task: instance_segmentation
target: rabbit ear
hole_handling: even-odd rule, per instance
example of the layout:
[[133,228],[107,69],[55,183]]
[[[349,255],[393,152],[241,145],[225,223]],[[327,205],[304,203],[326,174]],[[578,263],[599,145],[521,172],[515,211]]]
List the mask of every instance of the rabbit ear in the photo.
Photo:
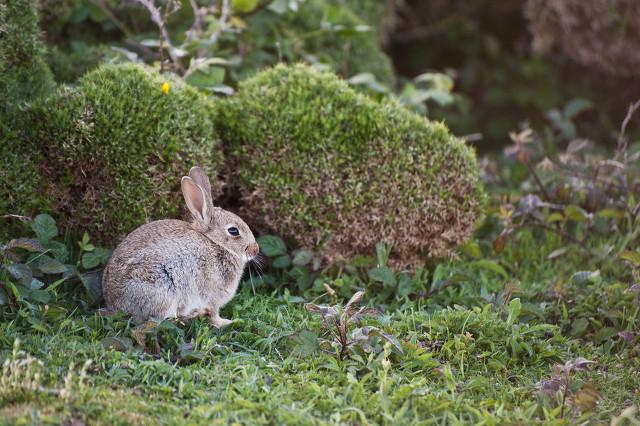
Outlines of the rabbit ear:
[[196,184],[202,188],[204,192],[208,202],[210,203],[209,207],[213,207],[212,201],[212,197],[210,181],[205,171],[200,167],[196,166],[191,168],[189,172],[189,176]]
[[204,191],[200,186],[196,184],[192,178],[184,176],[181,181],[181,188],[187,206],[196,221],[201,225],[206,228],[209,226],[210,220],[210,212],[206,196]]

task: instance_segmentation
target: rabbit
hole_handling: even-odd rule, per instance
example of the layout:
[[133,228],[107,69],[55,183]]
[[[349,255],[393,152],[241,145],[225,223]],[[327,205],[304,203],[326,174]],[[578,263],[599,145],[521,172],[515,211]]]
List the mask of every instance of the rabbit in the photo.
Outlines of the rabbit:
[[236,292],[246,264],[257,256],[260,249],[251,230],[240,217],[213,205],[209,179],[201,167],[193,167],[181,181],[181,189],[188,209],[193,217],[191,222],[176,220],[159,220],[142,225],[129,234],[116,248],[106,266],[103,275],[103,294],[109,311],[121,310],[139,320],[160,320],[172,318],[187,320],[203,315],[208,317],[210,324],[217,328],[229,325],[232,321],[220,317],[219,310],[232,299]]

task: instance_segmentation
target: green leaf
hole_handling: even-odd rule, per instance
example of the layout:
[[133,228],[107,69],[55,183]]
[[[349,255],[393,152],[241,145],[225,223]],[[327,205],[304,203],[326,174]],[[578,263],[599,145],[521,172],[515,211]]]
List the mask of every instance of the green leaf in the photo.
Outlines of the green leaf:
[[415,292],[412,281],[409,275],[403,272],[400,276],[397,294],[401,297],[408,297]]
[[318,335],[310,331],[301,331],[297,337],[297,348],[302,356],[309,355],[313,353],[317,350],[319,346]]
[[48,292],[44,290],[38,289],[34,289],[36,290],[30,290],[26,298],[34,302],[38,302],[44,304],[48,304],[51,299],[51,293]]
[[91,269],[97,267],[100,263],[100,258],[93,253],[90,252],[88,253],[83,254],[81,261],[82,267],[85,269]]
[[580,285],[597,282],[600,278],[600,270],[594,271],[579,271],[573,274],[572,279],[576,285]]
[[552,260],[559,257],[563,256],[568,250],[567,246],[563,248],[557,249],[552,252],[547,256],[547,260]]
[[578,222],[582,222],[586,220],[588,215],[584,209],[574,205],[570,205],[566,207],[564,212],[566,217],[571,220]]
[[30,283],[28,287],[29,289],[34,290],[42,289],[43,288],[45,284],[41,281],[35,278],[33,278]]
[[85,289],[87,295],[91,304],[96,303],[102,296],[101,278],[99,273],[96,271],[91,271],[78,274],[79,277]]
[[303,292],[310,288],[313,281],[313,277],[311,273],[304,266],[296,265],[288,272],[288,275],[295,279],[297,288],[301,292]]
[[624,251],[619,254],[620,259],[626,260],[633,264],[635,266],[640,266],[640,253],[631,251]]
[[7,294],[4,289],[5,288],[0,287],[0,306],[6,305],[10,302],[9,301]]
[[206,89],[211,88],[220,84],[224,81],[225,73],[225,69],[221,67],[211,66],[207,66],[198,69],[190,74],[186,79],[187,83],[195,87],[206,88]]
[[391,250],[391,247],[386,245],[382,242],[378,242],[375,247],[376,249],[376,254],[378,265],[379,267],[383,267],[386,266]]
[[258,6],[259,0],[232,0],[231,3],[233,10],[242,13],[248,13],[252,11]]
[[476,268],[485,269],[496,273],[500,275],[507,280],[508,274],[504,268],[495,261],[484,259],[474,261],[471,265]]
[[280,269],[284,269],[290,266],[291,264],[291,258],[290,256],[285,254],[276,258],[272,263],[272,267]]
[[14,249],[22,249],[26,250],[30,252],[41,252],[45,251],[45,248],[38,240],[26,238],[18,238],[12,240],[7,244],[6,248],[7,250]]
[[194,345],[191,343],[186,343],[181,345],[178,349],[179,359],[180,357],[180,363],[191,363],[200,361],[204,359],[205,357],[203,353],[199,351],[194,350]]
[[295,253],[292,262],[295,265],[303,266],[308,264],[312,259],[313,258],[313,254],[311,251],[307,250],[300,250]]
[[368,271],[368,275],[371,280],[377,281],[392,287],[395,287],[396,283],[397,283],[396,278],[394,271],[386,267],[376,267],[378,268],[373,268]]
[[279,15],[281,15],[285,13],[289,10],[289,0],[274,0],[268,7],[268,9]]
[[42,242],[44,242],[56,237],[58,234],[58,230],[54,219],[50,215],[46,214],[41,214],[36,216],[31,223],[31,229],[35,232],[38,239]]
[[582,112],[593,107],[593,103],[585,99],[578,98],[572,100],[566,104],[563,110],[563,113],[566,118],[570,119]]
[[68,261],[69,255],[66,245],[58,241],[51,240],[45,242],[44,246],[48,249],[57,260],[63,263]]
[[522,307],[521,302],[519,298],[513,298],[515,299],[511,300],[508,306],[509,314],[507,320],[507,324],[511,325],[517,320],[520,314]]
[[599,331],[595,334],[593,338],[596,343],[599,344],[613,337],[614,336],[616,336],[619,330],[613,327],[606,327],[599,329]]
[[560,221],[564,220],[564,216],[562,213],[558,212],[554,212],[550,214],[549,214],[546,219],[548,223],[558,222],[562,222]]
[[111,256],[112,252],[111,250],[99,247],[94,250],[94,254],[99,260],[101,264],[105,265],[108,261]]
[[453,89],[454,83],[452,78],[446,74],[440,73],[427,72],[417,76],[413,79],[417,83],[428,83],[431,88],[441,91],[445,92],[449,92]]
[[588,319],[584,318],[579,318],[574,321],[573,320],[571,334],[574,337],[579,337],[583,336],[589,324],[589,323]]
[[377,336],[381,337],[390,343],[399,353],[404,354],[404,352],[400,343],[395,337],[389,334],[382,331],[375,327],[363,327],[363,332],[370,336]]
[[104,349],[113,349],[117,351],[124,352],[132,348],[133,347],[133,343],[131,339],[126,337],[118,336],[120,337],[107,337],[103,339],[101,343]]
[[46,255],[43,255],[34,260],[33,267],[38,270],[45,274],[56,274],[65,272],[67,270],[67,266],[55,259]]
[[357,86],[363,86],[377,93],[385,93],[389,90],[383,85],[377,81],[375,77],[372,73],[367,72],[352,76],[348,81],[349,84]]
[[20,284],[24,286],[29,286],[31,282],[33,277],[31,268],[26,265],[18,263],[14,263],[7,266],[6,268],[10,275],[15,279],[17,284]]
[[269,257],[275,257],[280,256],[286,254],[286,246],[283,240],[276,236],[267,235],[256,238],[262,252]]

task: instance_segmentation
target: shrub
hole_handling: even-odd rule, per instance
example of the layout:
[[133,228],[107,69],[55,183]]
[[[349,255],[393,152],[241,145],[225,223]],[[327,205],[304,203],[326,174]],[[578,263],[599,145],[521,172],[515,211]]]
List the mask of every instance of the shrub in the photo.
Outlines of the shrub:
[[353,255],[362,251],[371,252],[378,240],[392,244],[396,263],[414,263],[423,257],[444,255],[469,236],[478,218],[483,197],[474,152],[460,140],[451,136],[444,125],[427,121],[391,101],[376,102],[356,92],[334,74],[321,72],[304,65],[279,65],[241,83],[238,94],[221,104],[219,119],[225,141],[229,143],[236,167],[241,196],[245,203],[244,213],[252,223],[259,224],[285,236],[292,237],[307,247],[319,245],[326,258]]
[[337,0],[309,0],[299,3],[299,9],[293,10],[286,7],[276,13],[270,8],[247,17],[247,28],[234,39],[222,40],[221,54],[226,55],[228,51],[235,52],[242,57],[242,65],[237,70],[231,69],[231,73],[239,80],[259,69],[280,62],[292,63],[302,61],[317,65],[324,65],[345,78],[358,74],[368,72],[373,74],[379,82],[389,85],[394,84],[395,78],[391,62],[380,46],[378,32],[374,23],[366,21],[373,12],[361,15],[347,3]]
[[55,79],[59,83],[72,83],[88,72],[96,68],[104,61],[110,51],[105,45],[90,45],[79,42],[74,44],[74,49],[68,52],[56,46],[49,47],[46,57],[49,66]]
[[8,0],[0,3],[0,114],[7,113],[10,109],[14,109],[25,103],[46,95],[54,89],[54,83],[50,72],[42,58],[43,46],[39,38],[38,17],[34,2],[29,0]]
[[[310,0],[303,4],[299,13],[295,14],[291,25],[302,34],[313,32],[323,29],[319,36],[300,37],[304,44],[305,50],[314,54],[322,61],[327,61],[332,67],[333,71],[347,78],[360,73],[370,72],[380,81],[390,85],[395,79],[392,67],[389,59],[381,48],[374,22],[369,22],[363,19],[345,3],[328,0]],[[366,8],[361,9],[367,13],[373,13],[373,7]],[[370,29],[365,30],[368,25]]]
[[209,99],[177,80],[168,78],[170,90],[166,95],[162,89],[165,77],[137,65],[105,65],[80,79],[77,88],[63,87],[32,110],[34,129],[30,134],[30,142],[41,150],[42,156],[39,169],[47,185],[41,192],[52,210],[58,212],[64,229],[90,228],[100,241],[107,242],[129,231],[146,220],[175,216],[183,203],[179,194],[179,177],[194,164],[202,165],[213,176],[223,159],[214,127],[214,106]]

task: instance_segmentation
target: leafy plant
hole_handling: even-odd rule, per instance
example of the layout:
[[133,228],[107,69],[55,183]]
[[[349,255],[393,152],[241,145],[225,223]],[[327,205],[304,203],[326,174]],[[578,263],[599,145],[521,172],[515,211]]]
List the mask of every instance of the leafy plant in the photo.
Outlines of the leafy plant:
[[[389,342],[398,352],[403,353],[400,342],[393,336],[373,326],[361,326],[361,318],[378,316],[381,314],[377,309],[365,307],[358,307],[364,296],[365,291],[359,291],[350,298],[346,305],[342,306],[338,304],[330,306],[325,306],[308,303],[304,305],[305,310],[312,313],[321,315],[323,322],[324,334],[330,338],[318,338],[318,348],[329,353],[335,352],[340,360],[344,360],[353,349],[353,347],[359,347],[365,352],[371,352],[373,339],[379,337]],[[359,327],[353,327],[354,323]]]
[[579,357],[574,361],[568,361],[564,364],[556,364],[553,368],[553,373],[550,379],[541,381],[540,386],[541,393],[549,397],[558,397],[560,410],[560,418],[564,417],[565,408],[569,402],[567,398],[572,397],[572,405],[577,408],[588,409],[593,409],[600,398],[599,392],[589,383],[584,384],[578,389],[573,389],[574,381],[574,373],[582,371],[587,371],[590,365],[596,364],[596,361],[592,361]]
[[88,234],[84,234],[76,249],[58,241],[58,230],[55,220],[47,214],[40,214],[31,221],[31,228],[36,238],[16,238],[0,246],[2,261],[0,268],[0,306],[14,307],[20,302],[31,304],[37,303],[46,304],[55,298],[57,289],[64,283],[81,283],[90,303],[96,303],[101,298],[101,288],[100,267],[108,262],[110,251],[91,244]]
[[[486,167],[485,180],[492,188],[502,187],[502,193],[509,187],[513,201],[502,205],[495,213],[502,223],[503,230],[493,243],[496,253],[504,248],[505,241],[521,229],[531,227],[557,233],[565,242],[587,248],[586,241],[595,235],[612,235],[617,237],[601,256],[614,256],[636,243],[640,235],[640,160],[640,149],[630,146],[625,134],[625,128],[634,112],[640,107],[640,101],[631,106],[621,128],[616,152],[612,157],[602,153],[588,140],[576,138],[576,131],[571,119],[590,105],[586,101],[574,100],[566,105],[562,112],[555,110],[548,112],[552,126],[539,133],[528,127],[521,131],[511,133],[512,145],[504,149],[505,156],[514,164],[511,168],[503,167],[499,173],[491,173],[492,166]],[[551,258],[563,256],[566,248],[551,254]],[[561,149],[566,140],[566,147]]]

